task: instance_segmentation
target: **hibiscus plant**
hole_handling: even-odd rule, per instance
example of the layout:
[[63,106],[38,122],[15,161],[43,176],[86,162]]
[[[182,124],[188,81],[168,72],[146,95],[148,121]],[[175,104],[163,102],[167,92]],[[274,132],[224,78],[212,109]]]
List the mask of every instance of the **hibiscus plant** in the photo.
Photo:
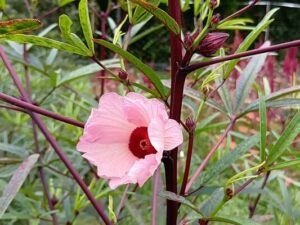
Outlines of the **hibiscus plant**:
[[[299,91],[295,76],[289,87],[277,89],[270,85],[268,73],[262,74],[271,57],[278,51],[299,46],[300,40],[272,45],[268,39],[257,47],[253,47],[273,22],[278,8],[269,10],[258,23],[242,16],[246,12],[253,12],[259,0],[255,0],[230,15],[223,15],[219,8],[225,1],[217,0],[149,0],[105,1],[104,8],[95,8],[94,1],[82,0],[77,1],[59,1],[58,6],[44,15],[31,14],[31,18],[20,18],[0,21],[1,56],[6,72],[11,78],[20,97],[8,95],[4,88],[0,93],[0,100],[6,102],[0,109],[13,110],[28,116],[35,154],[27,155],[4,186],[0,203],[0,217],[9,224],[21,223],[11,204],[27,178],[36,170],[40,180],[46,213],[30,224],[87,224],[92,216],[91,224],[206,224],[260,224],[253,219],[269,181],[274,179],[276,172],[299,167],[300,159],[296,150],[300,132]],[[132,53],[130,46],[150,34],[156,34],[164,30],[168,32],[170,58],[169,72],[157,71]],[[80,29],[74,26],[70,14],[59,15],[58,24],[61,40],[52,39],[48,32],[57,26],[48,27],[37,35],[31,34],[42,28],[43,19],[69,4],[77,4]],[[55,58],[59,51],[65,52],[64,57],[86,58],[91,62],[65,75],[55,67]],[[29,85],[35,79],[31,74],[44,74],[53,88],[42,100]],[[53,92],[60,89],[76,92],[76,99],[64,98],[59,106],[55,102],[46,108],[42,105]],[[99,91],[87,91],[96,96],[97,101],[73,89],[72,84],[81,85],[83,78],[89,76]],[[241,198],[246,199],[249,215],[237,215],[228,209],[232,201]],[[271,124],[280,108],[290,112],[290,118],[281,117],[284,122],[280,132],[273,130]],[[38,60],[37,52],[31,53],[32,46],[36,49],[50,49],[45,67],[36,66],[34,57]],[[55,186],[53,176],[71,179],[70,192]],[[241,30],[246,37],[234,48],[229,45],[232,39],[233,31]],[[62,115],[57,107],[67,108],[71,101],[83,108],[84,114],[78,108],[72,108],[70,114]],[[53,149],[56,154],[56,160],[67,170],[54,169],[48,158]],[[193,26],[183,26],[186,12],[193,13]],[[92,27],[91,16],[99,18],[100,31]],[[71,206],[71,219],[65,216],[65,198]],[[59,127],[50,126],[44,120],[45,116],[54,120],[56,124],[65,123]],[[114,20],[116,9],[122,16],[120,21]],[[69,142],[69,150],[61,146],[61,142]],[[19,63],[24,67],[24,77],[20,74]],[[134,204],[139,197],[145,199],[143,203]],[[273,206],[274,217],[278,218],[276,206]],[[296,220],[292,216],[285,220],[291,223]],[[10,48],[19,49],[19,57]],[[31,190],[23,190],[23,198]],[[86,165],[78,170],[77,163]],[[69,134],[68,141],[60,138]],[[30,11],[29,1],[24,1]],[[285,186],[281,181],[280,186],[283,191]],[[15,150],[8,148],[9,155]],[[128,210],[132,215],[128,220]],[[68,126],[63,131],[61,126]],[[53,170],[50,174],[46,168]],[[12,82],[5,78],[4,82]],[[138,213],[140,207],[143,213]]]

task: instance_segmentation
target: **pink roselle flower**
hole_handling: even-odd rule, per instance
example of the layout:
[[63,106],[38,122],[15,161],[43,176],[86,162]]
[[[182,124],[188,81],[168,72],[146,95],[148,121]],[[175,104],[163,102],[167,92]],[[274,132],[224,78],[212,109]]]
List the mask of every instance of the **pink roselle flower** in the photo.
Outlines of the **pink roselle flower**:
[[77,149],[85,154],[82,156],[96,166],[98,175],[103,178],[109,180],[109,186],[113,189],[123,184],[134,183],[138,183],[141,187],[160,165],[164,150],[169,151],[180,145],[183,141],[182,130],[180,126],[175,120],[169,119],[167,112],[163,103],[155,99],[148,99],[136,93],[130,93],[125,96],[120,96],[115,93],[107,93],[100,98],[99,107],[92,110],[91,114],[85,126],[83,135],[78,143]]

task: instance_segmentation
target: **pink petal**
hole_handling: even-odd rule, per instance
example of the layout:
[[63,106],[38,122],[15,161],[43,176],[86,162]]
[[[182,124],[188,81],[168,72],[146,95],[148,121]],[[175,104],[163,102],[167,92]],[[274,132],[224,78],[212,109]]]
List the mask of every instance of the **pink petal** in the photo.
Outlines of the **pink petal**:
[[106,145],[95,143],[82,143],[80,141],[76,148],[80,151],[87,152],[82,156],[85,158],[97,167],[98,175],[107,179],[114,178],[120,178],[126,174],[138,159],[138,158],[133,155],[128,148],[128,144],[112,144]]
[[149,139],[153,147],[158,151],[163,151],[164,149],[165,142],[164,133],[164,121],[159,118],[155,119],[152,119],[148,127],[148,133]]
[[152,118],[153,119],[159,117],[163,119],[167,119],[168,115],[165,107],[163,103],[155,99],[153,99],[149,100],[142,96],[137,94],[131,93],[130,92],[124,100],[124,110],[127,116],[128,121],[135,124],[137,126],[148,126]]
[[145,107],[145,102],[142,100],[134,100],[127,98],[125,98],[124,101],[124,110],[127,116],[127,120],[131,123],[132,123],[139,127],[147,127],[148,123],[149,123],[149,119],[148,115],[147,110]]
[[158,118],[151,120],[151,121],[148,127],[148,134],[150,141],[154,148],[158,151],[168,150],[172,150],[173,149],[181,144],[182,144],[183,140],[182,130],[180,126],[176,121],[171,119],[165,120],[164,121]]
[[140,187],[153,175],[155,171],[159,166],[160,165],[163,152],[159,152],[156,154],[147,155],[144,159],[137,160],[129,171],[127,175],[122,178],[111,179],[109,183],[110,188],[114,189],[119,186],[124,184],[133,183],[138,183]]
[[175,120],[171,119],[170,119],[165,123],[164,128],[164,150],[171,150],[180,145],[183,143],[183,136],[181,126]]
[[127,118],[123,109],[123,97],[118,95],[114,93],[108,93],[101,97],[98,109],[93,109],[91,114],[85,126],[84,135],[88,140],[92,141],[96,141],[101,144],[118,143],[128,143],[131,132],[135,129],[135,125],[127,121]]

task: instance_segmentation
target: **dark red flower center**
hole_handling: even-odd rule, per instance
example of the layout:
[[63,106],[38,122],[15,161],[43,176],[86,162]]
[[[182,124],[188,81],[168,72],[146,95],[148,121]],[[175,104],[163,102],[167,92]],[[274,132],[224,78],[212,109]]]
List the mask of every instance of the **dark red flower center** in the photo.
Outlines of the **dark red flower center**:
[[148,136],[147,127],[139,127],[132,131],[129,141],[129,148],[130,150],[136,157],[141,158],[145,158],[145,156],[150,154],[154,154],[157,152],[151,143]]

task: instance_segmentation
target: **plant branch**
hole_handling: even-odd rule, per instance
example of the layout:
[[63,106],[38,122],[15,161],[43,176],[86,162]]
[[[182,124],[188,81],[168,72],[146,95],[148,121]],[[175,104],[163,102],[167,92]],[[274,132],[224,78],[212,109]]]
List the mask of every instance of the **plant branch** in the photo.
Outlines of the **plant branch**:
[[18,107],[9,106],[4,104],[0,104],[0,108],[9,109],[7,110],[12,110],[25,113],[29,113],[27,111]]
[[227,127],[225,131],[219,139],[218,141],[209,152],[206,156],[191,178],[187,185],[184,193],[187,194],[192,185],[196,180],[199,175],[207,165],[209,161],[214,154],[216,152],[223,141],[234,126],[236,121],[236,117],[233,117]]
[[[21,109],[17,111],[20,111],[29,113],[33,112],[46,116],[65,123],[73,125],[79,127],[84,128],[84,123],[61,115],[54,112],[52,112],[38,106],[32,104],[7,95],[3,93],[0,92],[0,99],[8,103],[12,104],[21,108],[25,109],[27,110],[23,110]],[[14,108],[12,109],[16,110],[19,108]],[[30,111],[25,111],[28,110]]]
[[294,41],[288,42],[271,46],[269,47],[264,48],[260,48],[243,52],[241,53],[234,54],[223,57],[219,57],[212,59],[209,61],[202,62],[190,65],[182,69],[184,73],[184,74],[188,74],[198,69],[209,66],[215,64],[231,60],[250,56],[279,50],[284,49],[300,46],[300,40],[296,40]]
[[[51,216],[53,225],[59,225],[58,219],[55,212],[54,213],[55,207],[53,201],[52,202],[50,191],[49,193],[48,183],[46,179],[44,168],[42,166],[38,166],[38,172],[47,201],[50,211],[52,211]],[[23,56],[24,62],[27,64],[24,64],[24,74],[26,82],[26,89],[28,97],[28,98],[32,103],[31,89],[31,85],[29,73],[29,69],[27,65],[29,63],[28,60],[28,52],[25,44],[24,43],[23,48]],[[35,153],[41,155],[40,147],[39,145],[38,138],[38,134],[36,125],[33,120],[31,120],[35,149]],[[39,161],[41,161],[41,158],[39,158]],[[27,2],[27,1],[28,0],[24,1]]]
[[[72,164],[62,150],[55,139],[50,133],[45,125],[41,119],[38,115],[34,113],[30,113],[32,118],[36,125],[37,125],[56,153],[67,168],[89,200],[99,215],[103,220],[106,225],[112,225],[112,223],[107,216],[104,211],[102,207],[93,196],[88,187],[85,183],[81,178],[79,174],[75,169]],[[15,70],[11,64],[4,51],[0,46],[0,55],[16,86],[23,98],[28,102],[31,101],[22,85],[20,80]]]
[[219,22],[219,24],[223,24],[222,23],[235,17],[237,17],[244,13],[256,5],[256,3],[257,3],[261,0],[254,0],[254,1],[245,7],[236,12],[222,20],[222,21]]
[[185,167],[184,175],[181,188],[180,195],[184,195],[185,193],[185,191],[188,180],[190,169],[191,160],[192,156],[193,149],[194,137],[194,130],[190,132],[189,133],[189,137],[188,148],[186,160]]
[[[254,215],[259,201],[261,197],[261,193],[259,193],[256,198],[254,202],[254,204],[249,206],[249,218],[252,218]],[[265,187],[270,176],[271,171],[268,171],[265,176],[263,183],[261,187],[261,189],[262,191]]]

